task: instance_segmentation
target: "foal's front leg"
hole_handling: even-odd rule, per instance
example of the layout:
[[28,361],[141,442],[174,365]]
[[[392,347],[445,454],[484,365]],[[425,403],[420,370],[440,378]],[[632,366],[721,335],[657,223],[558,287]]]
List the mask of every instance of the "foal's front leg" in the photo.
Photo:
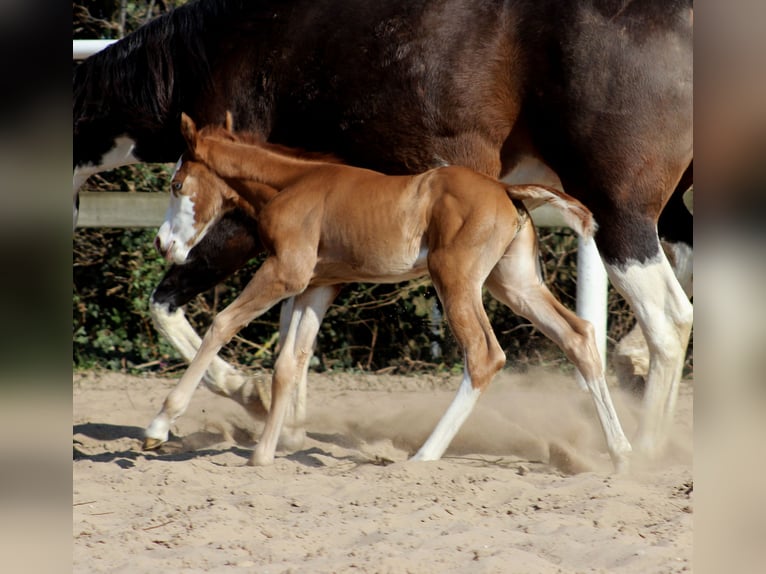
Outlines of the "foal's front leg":
[[289,327],[282,343],[273,376],[271,406],[262,436],[256,447],[251,460],[251,465],[267,465],[273,462],[279,436],[285,421],[291,426],[302,425],[305,420],[305,404],[301,404],[301,397],[294,397],[295,392],[305,394],[305,388],[309,363],[318,331],[325,314],[340,290],[340,286],[323,286],[310,288],[293,299],[292,310]]
[[305,284],[295,280],[285,281],[284,274],[280,273],[278,261],[270,257],[260,268],[239,296],[225,309],[217,315],[202,341],[199,350],[179,382],[166,398],[162,408],[145,432],[144,449],[155,449],[167,440],[170,427],[186,410],[193,394],[205,373],[210,363],[223,346],[244,326],[282,300],[303,290]]
[[[224,215],[191,251],[185,263],[172,265],[152,293],[150,307],[151,316],[158,331],[163,335],[189,364],[194,359],[202,340],[184,315],[183,306],[199,294],[212,288],[244,266],[248,260],[263,250],[253,220],[240,211],[235,210]],[[261,376],[251,376],[237,369],[219,357],[213,358],[203,379],[207,387],[216,394],[230,398],[241,404],[254,416],[263,418],[269,407],[268,389]]]

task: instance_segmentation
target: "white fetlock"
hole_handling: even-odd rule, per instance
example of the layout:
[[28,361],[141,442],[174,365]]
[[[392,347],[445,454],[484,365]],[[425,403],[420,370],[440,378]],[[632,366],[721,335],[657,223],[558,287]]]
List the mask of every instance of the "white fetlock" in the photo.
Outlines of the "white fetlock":
[[630,472],[631,466],[632,450],[628,445],[628,449],[612,456],[612,460],[615,470],[615,474],[626,474]]
[[249,466],[268,466],[274,464],[274,456],[269,454],[263,453],[256,447],[251,458],[248,463]]
[[169,433],[169,425],[160,415],[152,421],[152,423],[144,430],[144,439],[142,445],[142,450],[152,450],[157,448],[168,441]]

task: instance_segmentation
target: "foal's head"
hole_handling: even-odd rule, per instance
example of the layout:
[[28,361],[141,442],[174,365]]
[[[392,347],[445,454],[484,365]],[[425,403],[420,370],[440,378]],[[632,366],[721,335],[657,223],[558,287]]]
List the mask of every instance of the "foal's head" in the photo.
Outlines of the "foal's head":
[[207,166],[215,165],[214,158],[208,158],[210,141],[227,140],[269,150],[277,154],[294,158],[326,162],[339,163],[338,159],[330,156],[286,148],[264,142],[262,137],[254,133],[234,133],[232,127],[232,115],[227,113],[225,126],[207,125],[198,130],[193,120],[183,113],[181,120],[181,131],[187,144],[187,150],[181,158],[171,180],[171,195],[169,208],[155,240],[156,247],[167,260],[179,264],[185,262],[191,249],[200,242],[212,225],[216,223],[225,212],[240,207],[255,220],[261,206],[279,191],[266,184],[242,178],[223,179]]
[[196,125],[186,114],[182,114],[181,131],[187,144],[187,150],[180,159],[173,174],[170,185],[170,204],[162,224],[155,239],[155,245],[160,253],[169,261],[180,264],[185,262],[191,249],[200,242],[212,225],[216,223],[224,213],[233,209],[240,203],[240,197],[224,180],[219,177],[203,163],[196,160],[198,142],[205,137],[211,137],[236,141],[242,139],[233,133],[231,114],[227,113],[225,126],[207,126],[198,131]]
[[224,213],[235,208],[238,203],[238,194],[204,164],[194,160],[186,152],[179,162],[171,180],[170,204],[155,240],[155,244],[160,253],[169,261],[178,264],[184,263],[191,249],[200,242],[212,225],[218,221]]

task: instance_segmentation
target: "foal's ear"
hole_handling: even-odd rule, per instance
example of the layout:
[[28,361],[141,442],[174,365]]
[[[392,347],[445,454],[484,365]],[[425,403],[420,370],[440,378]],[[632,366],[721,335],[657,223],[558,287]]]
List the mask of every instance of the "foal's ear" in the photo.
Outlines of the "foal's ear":
[[193,151],[195,149],[197,140],[197,129],[193,120],[186,114],[182,112],[181,117],[181,132],[187,143],[189,149]]
[[228,133],[233,134],[233,116],[230,110],[226,110],[225,123],[225,128]]

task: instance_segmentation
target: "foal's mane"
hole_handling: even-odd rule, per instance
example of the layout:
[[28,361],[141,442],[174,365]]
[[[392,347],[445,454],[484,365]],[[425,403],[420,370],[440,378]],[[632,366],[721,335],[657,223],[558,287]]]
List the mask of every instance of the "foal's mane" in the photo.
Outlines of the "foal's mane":
[[210,124],[199,129],[198,136],[204,138],[224,140],[258,147],[287,158],[317,162],[340,164],[346,164],[343,160],[334,155],[320,152],[309,151],[268,142],[262,135],[251,131],[241,131],[233,132],[222,126]]

